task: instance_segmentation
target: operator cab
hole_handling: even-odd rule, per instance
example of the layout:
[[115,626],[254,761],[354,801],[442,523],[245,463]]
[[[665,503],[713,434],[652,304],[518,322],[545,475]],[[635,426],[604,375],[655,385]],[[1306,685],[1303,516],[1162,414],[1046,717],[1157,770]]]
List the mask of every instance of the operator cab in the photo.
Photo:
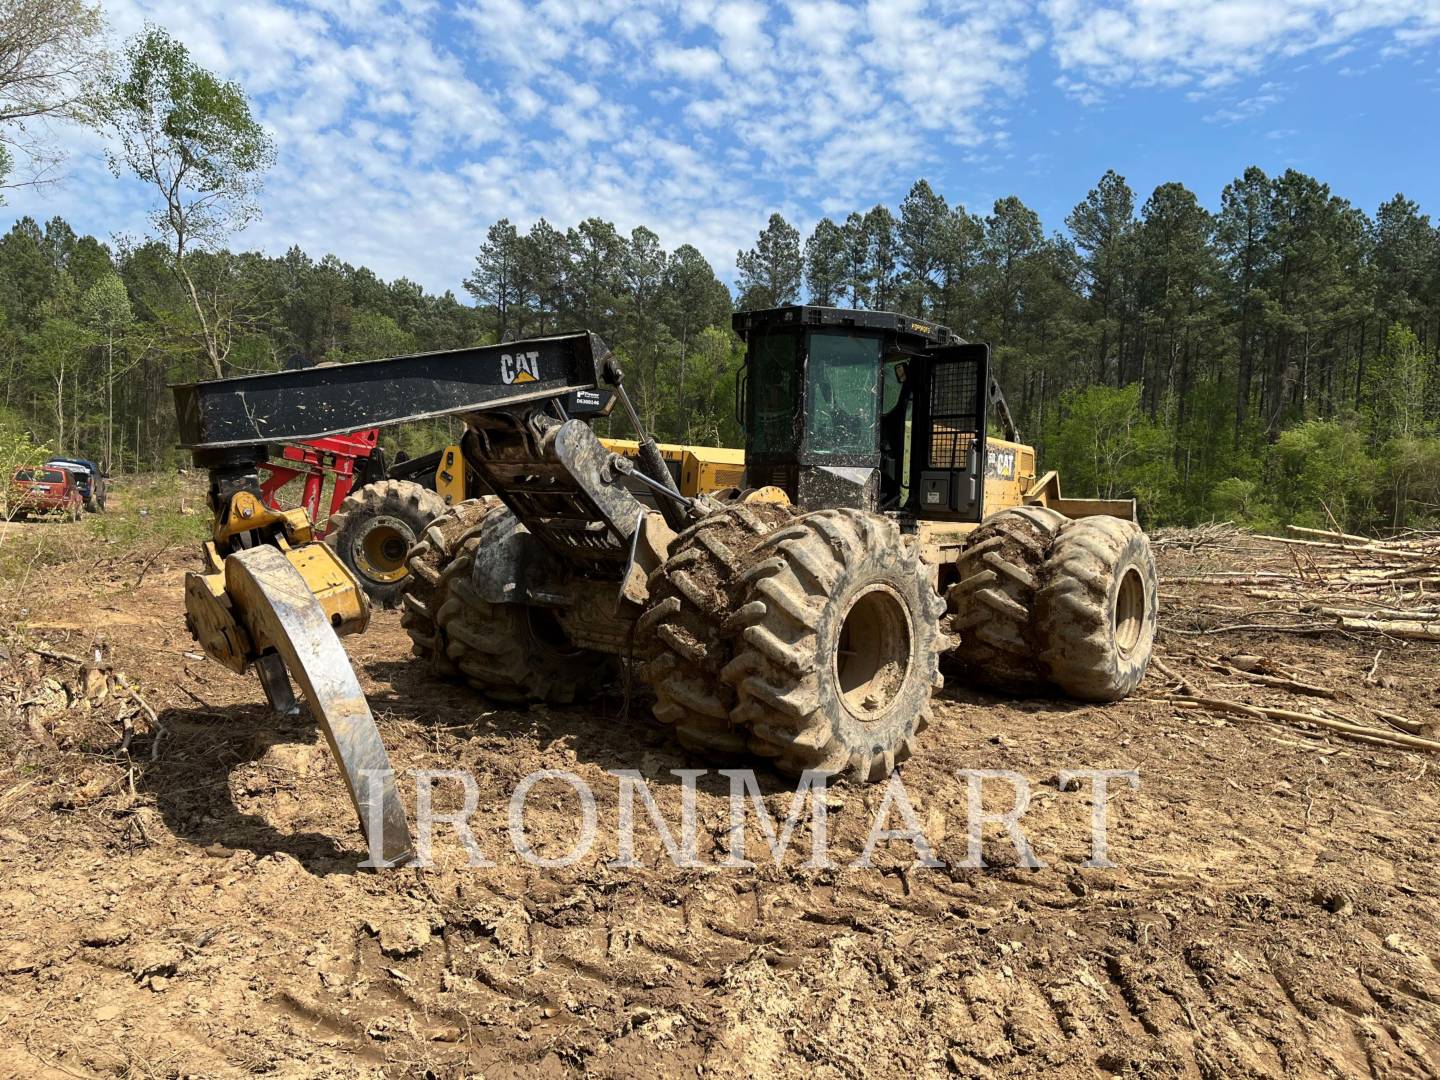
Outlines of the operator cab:
[[846,507],[933,519],[978,522],[984,515],[987,404],[998,394],[989,381],[989,346],[965,342],[944,326],[894,313],[806,306],[737,313],[732,326],[747,345],[746,360],[737,378],[737,418],[746,432],[747,485],[776,485],[805,510]]

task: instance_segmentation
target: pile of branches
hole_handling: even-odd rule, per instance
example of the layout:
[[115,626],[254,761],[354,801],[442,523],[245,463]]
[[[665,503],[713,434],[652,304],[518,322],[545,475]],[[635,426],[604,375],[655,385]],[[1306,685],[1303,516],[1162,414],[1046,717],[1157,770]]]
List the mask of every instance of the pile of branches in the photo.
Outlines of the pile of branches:
[[[1197,677],[1180,674],[1158,657],[1152,661],[1165,681],[1161,693],[1176,707],[1249,718],[1256,721],[1283,726],[1310,739],[1336,738],[1351,742],[1416,752],[1440,753],[1437,725],[1430,721],[1418,720],[1361,702],[1353,693],[1305,678],[1280,660],[1242,654],[1206,658],[1192,655],[1185,658],[1196,668],[1233,680],[1227,686],[1249,686],[1251,691],[1300,698],[1308,703],[1303,710],[1222,697],[1201,684]],[[1366,686],[1376,684],[1374,665],[1364,681]]]
[[[1348,632],[1376,633],[1400,639],[1440,642],[1440,533],[1414,533],[1381,541],[1342,532],[1288,526],[1296,536],[1255,536],[1248,539],[1283,550],[1285,557],[1268,560],[1272,565],[1244,570],[1215,570],[1189,575],[1167,575],[1166,582],[1242,589],[1243,596],[1263,602],[1263,610],[1246,612],[1250,616],[1282,612],[1301,623]],[[1303,630],[1306,625],[1279,627],[1257,625],[1252,628]],[[1215,629],[1241,629],[1236,626]]]

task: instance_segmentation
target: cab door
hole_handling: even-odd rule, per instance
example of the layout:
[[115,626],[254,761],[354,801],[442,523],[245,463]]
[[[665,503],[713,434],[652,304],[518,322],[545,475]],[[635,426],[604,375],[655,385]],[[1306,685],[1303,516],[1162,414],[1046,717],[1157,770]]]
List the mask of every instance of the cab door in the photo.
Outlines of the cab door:
[[924,365],[913,437],[912,465],[916,498],[913,505],[917,515],[978,523],[984,516],[984,473],[986,457],[986,420],[989,350],[985,344],[963,344],[934,349]]

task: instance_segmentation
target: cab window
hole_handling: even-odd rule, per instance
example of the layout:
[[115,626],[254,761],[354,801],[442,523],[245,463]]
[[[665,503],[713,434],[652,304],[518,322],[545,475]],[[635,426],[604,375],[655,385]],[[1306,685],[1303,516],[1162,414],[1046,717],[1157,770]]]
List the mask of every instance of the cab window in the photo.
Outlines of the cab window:
[[796,435],[797,404],[795,388],[797,363],[796,354],[799,338],[795,332],[767,333],[754,339],[751,348],[747,393],[750,397],[751,429],[748,433],[749,448],[756,453],[783,453],[794,450],[798,442]]
[[811,333],[809,341],[807,412],[808,450],[812,456],[868,456],[875,454],[877,439],[876,429],[881,342],[872,336],[864,337],[841,333]]

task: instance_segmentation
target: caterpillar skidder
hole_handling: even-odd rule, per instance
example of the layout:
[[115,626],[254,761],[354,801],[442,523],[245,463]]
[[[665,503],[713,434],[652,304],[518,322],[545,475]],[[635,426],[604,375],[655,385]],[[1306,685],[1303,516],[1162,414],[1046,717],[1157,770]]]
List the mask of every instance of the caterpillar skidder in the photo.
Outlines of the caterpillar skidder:
[[[175,387],[183,443],[209,473],[215,534],[205,547],[207,571],[187,577],[187,624],[207,654],[238,673],[253,665],[274,708],[296,709],[290,678],[298,683],[343,770],[363,826],[388,865],[410,857],[409,833],[375,723],[337,636],[363,630],[370,614],[365,596],[331,549],[315,541],[305,511],[273,511],[258,498],[257,473],[267,445],[452,413],[463,417],[462,457],[495,497],[449,506],[411,550],[403,622],[422,658],[500,701],[569,703],[597,691],[629,657],[654,694],[653,714],[687,747],[711,759],[749,751],[791,775],[808,769],[878,781],[915,751],[945,664],[956,676],[1014,691],[1058,691],[1087,701],[1116,701],[1140,683],[1151,655],[1158,595],[1154,561],[1131,502],[1063,499],[1055,473],[1036,478],[1034,449],[1017,442],[1007,405],[989,370],[989,350],[929,322],[891,313],[794,306],[734,316],[748,351],[737,381],[737,411],[746,432],[746,487],[715,496],[683,496],[631,406],[615,356],[589,332]],[[635,459],[605,450],[589,424],[619,401],[640,442]]]

